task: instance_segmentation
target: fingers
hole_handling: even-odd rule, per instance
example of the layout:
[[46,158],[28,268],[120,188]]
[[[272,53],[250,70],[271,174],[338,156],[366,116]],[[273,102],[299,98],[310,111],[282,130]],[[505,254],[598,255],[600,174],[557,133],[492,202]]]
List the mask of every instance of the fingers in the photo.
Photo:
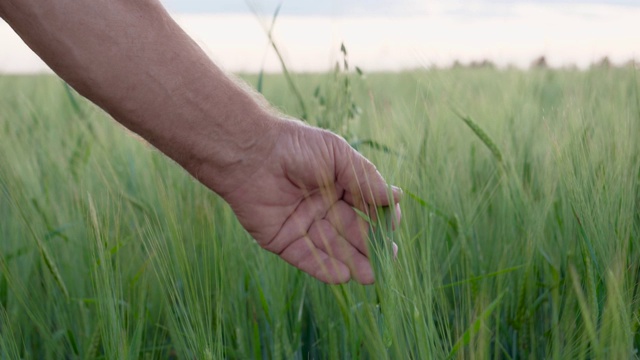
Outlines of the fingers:
[[371,284],[375,281],[373,271],[368,259],[360,252],[336,230],[333,224],[326,220],[321,220],[313,224],[309,232],[309,237],[318,248],[348,267],[352,278],[362,284]]
[[395,207],[394,208],[394,216],[392,219],[392,229],[395,230],[399,225],[401,221],[402,215],[401,208],[399,203],[396,203]]
[[372,163],[354,150],[343,140],[334,140],[334,157],[336,164],[336,177],[338,185],[353,195],[351,200],[354,201],[351,205],[358,206],[358,198],[362,199],[368,204],[379,206],[387,206],[399,202],[402,194],[401,190],[396,187],[392,187],[392,199],[390,199],[388,185],[376,168]]
[[341,194],[341,190],[335,189],[332,191],[318,191],[300,201],[293,211],[284,222],[280,229],[273,238],[266,242],[260,245],[268,250],[277,254],[280,254],[286,246],[292,242],[305,236],[312,223],[326,216],[328,210],[338,199]]
[[291,243],[280,255],[287,262],[323,282],[330,284],[336,284],[345,283],[349,281],[351,277],[350,269],[343,263],[334,258],[330,257],[326,252],[318,248],[308,236],[306,236]]
[[[320,202],[325,200],[319,198],[313,201],[310,197],[306,203],[301,203],[297,210],[314,211],[315,216],[304,216],[294,213],[284,227],[282,232],[265,248],[278,254],[286,261],[322,281],[331,284],[343,283],[352,278],[362,284],[371,284],[376,280],[368,256],[369,252],[367,239],[368,227],[366,221],[358,216],[348,203],[342,201],[338,201],[326,211],[324,218],[319,218],[322,207]],[[397,254],[397,245],[394,244],[394,255]],[[395,206],[397,215],[399,212],[399,206]],[[290,238],[299,235],[294,239]]]
[[345,239],[361,253],[365,256],[370,255],[367,244],[368,228],[367,222],[363,219],[353,210],[349,204],[344,201],[339,201],[331,207],[327,213],[326,218],[333,226],[337,230],[339,235]]
[[[348,143],[339,137],[328,132],[323,132],[325,161],[310,167],[305,163],[304,171],[294,172],[299,182],[291,181],[299,187],[303,193],[304,199],[291,208],[291,213],[272,240],[262,244],[265,248],[278,254],[286,261],[322,281],[333,284],[347,282],[352,278],[360,283],[369,284],[374,282],[374,273],[368,258],[368,234],[369,224],[354,211],[353,206],[366,213],[375,220],[377,207],[391,207],[394,229],[399,222],[401,215],[399,203],[403,192],[398,188],[389,186],[373,164],[350,147]],[[329,197],[323,197],[313,191],[331,193]],[[394,256],[397,252],[397,247],[394,243]]]
[[[345,202],[339,202],[330,209],[326,219],[320,219],[313,222],[304,236],[292,242],[278,254],[286,261],[322,281],[333,284],[347,282],[351,278],[363,284],[371,284],[375,281],[373,271],[366,255],[368,251],[366,241],[366,223],[355,214],[353,210]],[[274,243],[281,242],[277,239]]]

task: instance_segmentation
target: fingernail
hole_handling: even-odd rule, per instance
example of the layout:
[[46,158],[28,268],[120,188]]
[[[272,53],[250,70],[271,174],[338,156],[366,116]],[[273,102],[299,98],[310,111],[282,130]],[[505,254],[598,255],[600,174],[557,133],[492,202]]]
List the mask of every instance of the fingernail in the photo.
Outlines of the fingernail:
[[400,224],[402,216],[401,208],[399,203],[397,204],[396,204],[394,209],[395,211],[395,225],[394,223],[395,227],[394,228],[398,226]]
[[399,187],[392,185],[392,189],[393,193],[397,195],[398,196],[398,200],[402,197],[404,193],[402,189]]

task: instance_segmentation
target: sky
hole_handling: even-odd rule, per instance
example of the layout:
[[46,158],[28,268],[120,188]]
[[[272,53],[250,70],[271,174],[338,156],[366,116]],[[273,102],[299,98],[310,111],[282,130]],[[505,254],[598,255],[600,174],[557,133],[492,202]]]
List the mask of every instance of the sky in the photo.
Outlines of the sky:
[[[640,0],[389,0],[162,0],[177,21],[218,65],[228,71],[237,72],[280,71],[281,67],[265,36],[264,26],[268,27],[275,9],[282,4],[274,29],[274,37],[290,69],[294,71],[324,71],[332,68],[339,56],[340,44],[344,42],[349,52],[349,62],[367,71],[389,71],[436,66],[449,66],[456,60],[467,62],[489,59],[499,66],[528,67],[534,58],[544,55],[552,66],[576,66],[584,68],[606,56],[616,63],[623,63],[633,58],[640,61]],[[22,42],[6,23],[0,23],[0,72],[19,73],[48,72],[47,67]]]
[[216,0],[162,0],[163,4],[171,11],[182,13],[243,13],[248,11],[249,5],[267,10],[274,9],[281,5],[281,14],[286,15],[327,16],[373,16],[377,15],[394,16],[406,16],[425,15],[435,7],[441,7],[446,4],[455,8],[463,8],[469,6],[479,6],[492,4],[503,7],[526,3],[545,4],[596,4],[632,6],[640,6],[640,0],[327,0],[323,1],[315,0]]

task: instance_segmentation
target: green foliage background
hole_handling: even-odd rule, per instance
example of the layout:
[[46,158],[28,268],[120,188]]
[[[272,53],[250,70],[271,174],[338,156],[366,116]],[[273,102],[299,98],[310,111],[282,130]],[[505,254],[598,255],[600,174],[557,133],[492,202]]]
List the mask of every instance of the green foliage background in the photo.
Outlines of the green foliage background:
[[[530,71],[458,68],[360,75],[340,69],[330,74],[294,75],[309,122],[338,131],[376,164],[387,179],[405,189],[402,226],[391,235],[400,251],[397,261],[382,258],[376,286],[321,284],[260,249],[241,228],[226,204],[171,162],[68,89],[55,77],[0,76],[0,359],[144,358],[229,359],[261,358],[486,359],[546,358],[557,359],[637,359],[640,334],[640,80],[634,68],[594,68],[588,71],[536,69]],[[260,76],[261,91],[276,107],[293,116],[303,115],[283,76]],[[243,76],[256,86],[258,76]]]

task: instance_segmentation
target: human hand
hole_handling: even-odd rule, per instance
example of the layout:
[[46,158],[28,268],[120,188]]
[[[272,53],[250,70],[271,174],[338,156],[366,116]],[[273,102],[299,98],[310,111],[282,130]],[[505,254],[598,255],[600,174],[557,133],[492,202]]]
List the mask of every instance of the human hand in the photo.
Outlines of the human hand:
[[262,154],[263,158],[258,168],[244,169],[245,175],[234,177],[247,179],[221,195],[231,206],[240,222],[262,247],[278,255],[289,263],[326,283],[345,283],[352,278],[363,284],[374,283],[374,274],[368,259],[369,252],[367,242],[368,224],[352,208],[372,214],[376,206],[394,206],[396,213],[395,219],[400,219],[400,188],[392,188],[393,198],[390,202],[388,186],[373,164],[350,147],[344,139],[330,132],[289,120],[281,120],[278,125],[272,149],[269,154]]
[[362,283],[375,281],[367,257],[367,225],[351,207],[358,208],[366,213],[373,206],[397,205],[401,190],[394,189],[392,201],[388,199],[386,184],[373,165],[351,148],[345,141],[334,134],[293,121],[273,118],[263,100],[225,74],[175,22],[158,1],[73,1],[61,6],[59,1],[18,1],[0,1],[0,15],[52,69],[79,92],[112,115],[114,119],[143,138],[182,166],[205,185],[222,196],[231,206],[242,224],[261,245],[295,266],[323,281],[339,284],[353,278]]

